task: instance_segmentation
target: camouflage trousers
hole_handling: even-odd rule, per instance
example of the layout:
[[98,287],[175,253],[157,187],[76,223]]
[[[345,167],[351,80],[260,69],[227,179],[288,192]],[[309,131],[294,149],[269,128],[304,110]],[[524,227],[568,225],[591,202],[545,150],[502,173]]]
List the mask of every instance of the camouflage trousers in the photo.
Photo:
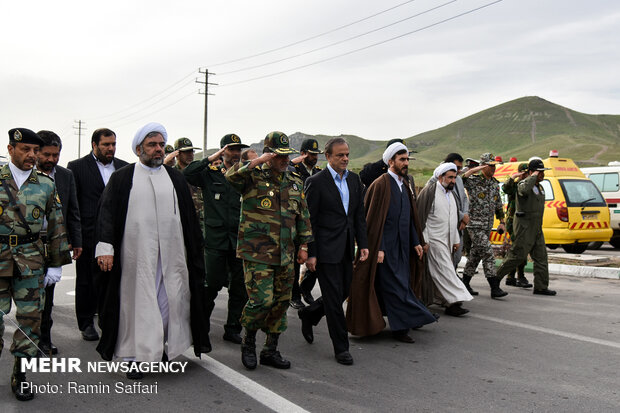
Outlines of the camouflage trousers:
[[248,296],[248,300],[243,310],[240,323],[248,330],[261,330],[267,333],[283,333],[287,327],[287,311],[291,297],[294,274],[293,262],[286,266],[277,266],[247,261],[243,262],[246,289]]
[[[36,346],[32,344],[30,340],[38,345],[40,333],[41,318],[44,302],[43,274],[39,271],[35,271],[35,275],[30,275],[23,278],[17,270],[16,263],[13,277],[0,277],[0,309],[7,315],[11,310],[11,301],[15,301],[17,323],[23,332],[17,328],[13,336],[13,341],[10,349],[11,353],[17,357],[36,357],[38,353]],[[0,312],[0,353],[4,346],[3,336],[5,331],[4,314]]]
[[482,261],[484,273],[486,278],[495,277],[496,273],[495,266],[495,260],[491,244],[489,239],[490,229],[482,228],[466,228],[471,242],[470,249],[466,264],[463,272],[463,276],[473,277],[477,268],[478,264]]

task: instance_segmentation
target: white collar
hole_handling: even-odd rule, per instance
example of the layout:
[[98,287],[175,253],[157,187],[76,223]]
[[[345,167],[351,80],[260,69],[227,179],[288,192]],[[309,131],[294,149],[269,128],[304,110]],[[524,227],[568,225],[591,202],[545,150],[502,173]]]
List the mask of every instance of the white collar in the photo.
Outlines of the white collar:
[[140,162],[137,163],[144,169],[148,171],[153,172],[160,170],[162,167],[161,165],[156,167],[151,167],[147,166]]
[[26,171],[22,170],[12,163],[10,160],[8,164],[10,169],[14,180],[15,180],[18,190],[20,189],[23,184],[28,178],[31,174],[32,173],[32,169]]

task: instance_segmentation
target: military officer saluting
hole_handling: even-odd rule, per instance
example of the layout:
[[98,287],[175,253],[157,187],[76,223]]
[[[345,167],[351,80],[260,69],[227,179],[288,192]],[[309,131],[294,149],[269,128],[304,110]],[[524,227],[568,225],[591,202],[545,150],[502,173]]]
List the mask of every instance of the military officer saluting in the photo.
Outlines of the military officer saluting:
[[462,176],[464,185],[469,197],[469,208],[470,220],[466,228],[471,240],[471,246],[463,273],[463,281],[469,292],[473,295],[470,283],[478,265],[482,261],[485,276],[491,288],[491,298],[497,298],[503,297],[508,294],[499,287],[499,281],[496,277],[495,266],[495,260],[489,238],[493,223],[494,214],[501,222],[497,229],[501,234],[505,229],[503,205],[499,190],[499,183],[494,177],[497,162],[491,153],[486,153],[481,156],[479,166],[469,169]]
[[[11,161],[0,169],[0,353],[3,347],[4,316],[10,312],[11,300],[15,301],[16,311],[16,318],[19,328],[15,331],[10,351],[16,357],[11,380],[11,388],[17,399],[22,401],[31,400],[34,396],[29,387],[21,385],[26,381],[25,373],[21,367],[21,358],[37,357],[42,310],[44,303],[44,286],[58,281],[53,271],[44,275],[44,267],[55,268],[71,262],[69,246],[64,227],[60,202],[53,180],[47,176],[33,169],[42,140],[35,132],[23,127],[9,130],[9,142],[8,149]],[[47,244],[45,247],[40,238],[44,220],[47,219]]]
[[501,281],[502,277],[515,271],[516,267],[530,255],[534,262],[534,294],[554,296],[557,292],[548,289],[549,282],[548,261],[542,225],[545,206],[545,193],[540,183],[544,178],[544,171],[551,168],[545,168],[542,159],[532,159],[528,165],[528,177],[519,181],[517,185],[516,208],[513,226],[514,232],[513,244],[504,261],[497,272],[497,278]]
[[[299,175],[305,185],[306,179],[311,176],[321,171],[321,168],[317,166],[318,156],[324,152],[319,149],[318,141],[314,139],[305,139],[302,143],[300,151],[300,156],[291,160],[289,166],[289,170]],[[314,302],[311,292],[317,280],[316,272],[306,271],[303,280],[299,283],[300,265],[295,262],[295,275],[290,306],[295,309],[299,309],[305,307],[301,300],[302,295],[308,304]]]
[[[226,172],[227,181],[242,195],[242,204],[238,238],[237,257],[244,260],[245,283],[248,296],[248,301],[243,310],[241,322],[245,329],[242,347],[242,362],[247,369],[255,369],[257,364],[255,348],[256,332],[260,329],[267,334],[265,345],[260,354],[261,364],[283,369],[290,368],[290,362],[282,358],[277,348],[279,334],[286,330],[287,323],[286,312],[289,305],[294,274],[293,262],[296,258],[301,265],[307,260],[307,243],[312,240],[311,227],[302,181],[288,171],[289,155],[297,152],[290,148],[287,135],[281,132],[270,132],[264,140],[264,153],[259,157],[245,164],[236,164]],[[295,258],[294,242],[300,245],[299,252]]]
[[[224,287],[228,287],[228,314],[224,330],[223,339],[237,344],[241,343],[241,327],[240,319],[243,308],[247,301],[242,260],[236,257],[237,238],[239,226],[241,204],[240,195],[225,178],[224,173],[240,160],[241,150],[247,147],[236,134],[227,134],[220,141],[221,149],[211,157],[190,163],[183,171],[187,181],[201,189],[206,219],[204,224],[206,275],[204,293],[204,302],[205,316],[208,326],[218,292]],[[224,158],[221,166],[211,166],[211,160]]]

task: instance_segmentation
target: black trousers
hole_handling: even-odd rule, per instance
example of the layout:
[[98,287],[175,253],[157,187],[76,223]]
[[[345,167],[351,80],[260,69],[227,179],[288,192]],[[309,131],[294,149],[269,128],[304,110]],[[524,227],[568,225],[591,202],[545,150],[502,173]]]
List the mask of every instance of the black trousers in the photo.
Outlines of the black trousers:
[[[311,292],[315,285],[317,278],[316,272],[314,272],[307,270],[301,283],[299,282],[300,272],[300,264],[295,260],[294,264],[294,268],[295,274],[294,281],[292,289],[292,299],[301,299],[301,294]],[[296,250],[295,257],[298,255]]]
[[94,319],[97,309],[97,295],[94,281],[93,268],[95,264],[94,253],[94,247],[84,245],[82,253],[80,257],[76,262],[75,308],[76,314],[79,329],[82,331],[90,325],[94,325]]
[[329,334],[332,341],[335,354],[349,350],[348,334],[345,316],[343,309],[343,303],[349,296],[352,278],[353,267],[352,258],[346,252],[340,263],[333,264],[317,262],[317,271],[318,279],[322,294],[320,298],[299,313],[306,317],[314,325],[318,324],[323,315],[326,316]]
[[45,300],[41,318],[41,331],[40,340],[46,344],[51,345],[51,329],[53,322],[51,315],[52,311],[55,287],[55,283],[45,287]]

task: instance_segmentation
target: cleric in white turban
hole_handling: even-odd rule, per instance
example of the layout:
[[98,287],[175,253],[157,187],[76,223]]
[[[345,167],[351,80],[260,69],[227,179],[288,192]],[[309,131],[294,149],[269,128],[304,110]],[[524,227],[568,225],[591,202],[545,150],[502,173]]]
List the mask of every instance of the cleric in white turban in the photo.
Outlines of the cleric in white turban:
[[159,134],[163,137],[164,146],[167,142],[167,132],[164,126],[158,123],[154,122],[150,122],[139,129],[136,133],[132,142],[132,149],[134,154],[138,155],[137,148],[149,135]]
[[396,142],[388,146],[384,152],[382,157],[383,161],[386,165],[388,165],[388,161],[393,158],[393,156],[402,150],[404,150],[408,152],[408,148],[402,143],[398,142]]
[[441,163],[434,171],[433,176],[437,179],[438,179],[447,172],[451,170],[455,171],[456,172],[458,170],[457,167],[454,163],[450,162],[444,162],[446,163]]
[[[201,231],[187,182],[179,171],[162,164],[167,133],[160,123],[148,123],[137,132],[132,143],[138,162],[121,168],[113,173],[102,195],[97,227],[95,256],[101,272],[99,290],[102,295],[99,312],[99,324],[103,332],[97,349],[106,361],[115,357],[138,362],[148,362],[172,359],[182,354],[193,344],[195,355],[211,350],[201,306],[204,274],[204,263]],[[136,380],[139,374],[128,377]]]

